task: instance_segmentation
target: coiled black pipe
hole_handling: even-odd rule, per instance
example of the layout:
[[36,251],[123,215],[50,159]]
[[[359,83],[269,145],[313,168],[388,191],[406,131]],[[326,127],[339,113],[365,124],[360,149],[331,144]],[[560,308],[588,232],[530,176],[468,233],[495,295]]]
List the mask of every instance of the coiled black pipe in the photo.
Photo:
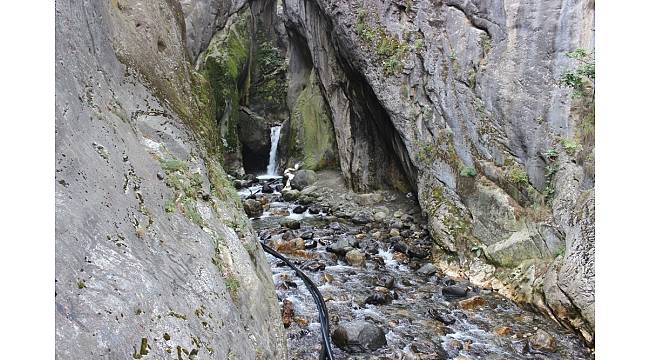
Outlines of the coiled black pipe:
[[329,319],[326,304],[320,292],[317,287],[308,276],[307,276],[291,262],[281,254],[261,242],[260,243],[264,251],[279,259],[295,271],[298,276],[302,279],[315,301],[317,308],[319,317],[322,342],[321,359],[335,360],[331,344],[329,325]]

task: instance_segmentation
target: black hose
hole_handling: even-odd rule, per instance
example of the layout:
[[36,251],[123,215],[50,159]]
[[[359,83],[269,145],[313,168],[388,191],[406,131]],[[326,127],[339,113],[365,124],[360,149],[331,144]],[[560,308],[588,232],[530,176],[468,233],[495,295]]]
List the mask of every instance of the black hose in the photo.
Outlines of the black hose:
[[326,305],[320,292],[317,287],[308,276],[307,276],[291,262],[281,254],[261,242],[260,243],[263,249],[266,252],[282,261],[295,271],[298,276],[302,279],[315,301],[319,316],[321,337],[322,339],[322,345],[321,358],[324,359],[335,360],[330,340],[329,319]]

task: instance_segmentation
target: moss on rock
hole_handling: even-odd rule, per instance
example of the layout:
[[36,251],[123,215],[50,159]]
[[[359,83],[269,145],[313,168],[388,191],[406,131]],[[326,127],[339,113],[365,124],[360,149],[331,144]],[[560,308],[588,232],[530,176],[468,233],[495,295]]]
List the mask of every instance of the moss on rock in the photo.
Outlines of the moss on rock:
[[303,162],[305,169],[318,170],[336,165],[336,142],[332,123],[318,84],[314,71],[312,71],[307,85],[299,95],[291,112],[291,122],[289,144],[289,153],[299,161]]

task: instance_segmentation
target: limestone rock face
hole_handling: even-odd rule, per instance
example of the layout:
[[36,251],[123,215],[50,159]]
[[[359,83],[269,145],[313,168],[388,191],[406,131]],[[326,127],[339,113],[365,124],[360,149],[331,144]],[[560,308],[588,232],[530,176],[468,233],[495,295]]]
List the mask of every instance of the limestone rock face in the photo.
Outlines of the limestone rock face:
[[[416,192],[434,242],[445,251],[459,254],[456,267],[462,271],[478,270],[493,283],[501,282],[509,295],[548,311],[591,341],[593,337],[593,211],[589,211],[593,198],[593,114],[585,111],[583,100],[572,97],[570,91],[556,84],[563,73],[578,66],[566,53],[579,48],[594,51],[594,1],[582,0],[566,4],[560,0],[547,2],[525,1],[387,1],[284,0],[284,14],[290,48],[304,55],[300,71],[315,73],[334,128],[340,166],[349,187],[364,192],[386,186]],[[302,89],[289,83],[289,107]]]
[[[199,357],[270,358],[286,358],[284,337],[269,269],[238,198],[226,178],[218,159],[217,133],[207,81],[194,71],[187,57],[183,14],[179,2],[73,1],[56,1],[56,278],[55,315],[56,357],[65,359],[110,358],[130,358],[142,355],[141,348],[148,349],[148,357],[165,358],[178,347],[191,352],[197,350]],[[183,1],[190,8],[203,2]],[[226,19],[214,15],[218,24]],[[245,244],[256,250],[248,253]]]

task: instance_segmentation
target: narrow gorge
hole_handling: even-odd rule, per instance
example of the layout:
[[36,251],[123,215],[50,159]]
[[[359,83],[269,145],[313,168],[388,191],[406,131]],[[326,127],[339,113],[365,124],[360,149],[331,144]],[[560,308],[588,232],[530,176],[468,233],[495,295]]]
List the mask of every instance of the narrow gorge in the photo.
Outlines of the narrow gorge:
[[593,359],[595,350],[594,49],[594,0],[493,0],[252,0],[56,1],[56,357],[64,359],[112,358],[235,359],[323,359],[320,314],[305,283],[281,261],[264,252],[260,242],[286,256],[316,284],[327,306],[336,359]]

